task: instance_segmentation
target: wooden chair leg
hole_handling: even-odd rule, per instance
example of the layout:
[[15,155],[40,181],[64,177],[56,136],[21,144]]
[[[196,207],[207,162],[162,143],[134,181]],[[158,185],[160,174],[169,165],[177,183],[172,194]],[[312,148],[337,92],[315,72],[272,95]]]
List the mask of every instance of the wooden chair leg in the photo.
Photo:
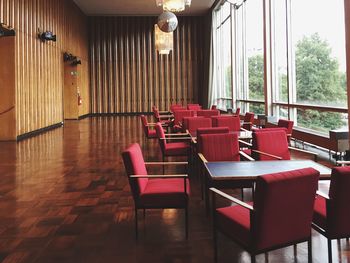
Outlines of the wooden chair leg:
[[136,207],[135,208],[135,229],[136,241],[138,238],[138,212],[137,214],[138,211]]
[[332,261],[332,241],[331,239],[327,239],[328,247],[328,262],[331,263]]
[[185,210],[185,231],[186,241],[188,238],[188,207],[186,207]]
[[241,188],[241,200],[244,201],[244,188]]
[[268,252],[263,253],[265,254],[265,262],[268,263],[269,259],[268,260],[269,256],[268,258]]
[[251,254],[251,263],[256,263],[256,258],[254,254]]
[[308,263],[312,263],[312,241],[311,236],[310,238],[307,243],[308,243]]
[[297,256],[297,244],[294,244],[293,246],[294,258],[296,262]]

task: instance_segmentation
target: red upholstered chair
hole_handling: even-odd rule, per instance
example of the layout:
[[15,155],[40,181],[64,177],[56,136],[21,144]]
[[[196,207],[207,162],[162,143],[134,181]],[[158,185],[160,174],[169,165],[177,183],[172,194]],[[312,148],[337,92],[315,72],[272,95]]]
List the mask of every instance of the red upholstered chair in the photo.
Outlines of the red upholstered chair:
[[212,117],[212,121],[213,127],[228,127],[230,131],[240,131],[241,129],[240,122],[240,118],[237,116],[226,116],[220,115],[222,116],[218,116]]
[[[184,135],[182,134],[181,133],[179,137],[175,135],[177,134],[169,134],[165,135],[164,131],[160,123],[156,123],[156,130],[159,141],[159,144],[161,149],[163,160],[164,162],[165,157],[172,156],[188,156],[190,153],[190,145],[189,143],[191,138],[189,136],[185,137],[180,137]],[[175,141],[170,143],[166,141]],[[171,137],[170,136],[176,136],[177,137]]]
[[286,128],[287,136],[289,144],[290,144],[290,141],[292,134],[294,122],[290,120],[279,119],[278,123],[278,127],[285,128]]
[[153,109],[154,116],[157,122],[159,122],[163,124],[164,125],[172,126],[173,124],[173,115],[161,115],[158,109],[156,108]]
[[200,147],[202,144],[201,139],[201,135],[206,134],[216,134],[229,133],[229,128],[227,127],[212,127],[208,128],[198,128],[197,131],[197,151],[198,153],[202,152],[201,148]]
[[201,108],[203,107],[198,104],[188,104],[187,107],[188,110],[197,111],[203,109]]
[[[319,172],[311,168],[307,168],[297,170],[261,176],[257,178],[253,204],[247,204],[212,187],[213,195],[213,209],[214,243],[215,259],[217,259],[217,230],[223,233],[235,241],[251,254],[251,262],[255,262],[255,255],[302,242],[308,242],[308,262],[312,262],[311,237],[311,225],[315,195],[318,183]],[[216,194],[238,205],[219,208],[215,209],[215,198]]]
[[188,110],[175,110],[174,113],[174,123],[173,130],[174,132],[178,132],[182,130],[183,122],[183,118],[186,117],[193,117],[194,115],[194,111]]
[[240,114],[240,108],[237,108],[235,114],[235,115],[239,116]]
[[135,227],[136,239],[138,236],[138,209],[153,209],[174,208],[185,209],[186,239],[188,235],[188,201],[190,190],[189,182],[186,175],[148,175],[146,164],[165,164],[163,163],[145,163],[140,146],[136,142],[123,152],[122,156],[124,163],[135,205]]
[[[251,160],[251,158],[242,152],[240,150],[238,140],[238,134],[221,133],[223,134],[201,134],[198,147],[201,150],[198,154],[203,164],[203,168],[206,162],[227,161],[240,161],[241,154],[245,159]],[[211,181],[209,177],[205,177],[205,197],[207,212],[209,208],[209,196],[208,191],[209,187],[226,188],[241,188],[242,190],[241,194],[243,200],[243,188],[253,188],[253,183],[249,181],[235,181],[220,183],[212,180]]]
[[197,111],[197,116],[200,117],[200,116],[204,117],[209,118],[213,116],[217,116],[220,115],[220,111],[218,110],[201,110]]
[[328,241],[328,262],[332,262],[332,247],[331,240],[333,239],[350,238],[350,190],[349,192],[350,184],[350,169],[349,165],[344,167],[337,167],[332,169],[330,188],[328,196],[320,192],[317,192],[317,197],[315,202],[313,224],[313,228],[315,229],[326,237]]
[[172,104],[170,107],[170,111],[173,112],[176,110],[186,110],[186,108],[179,104]]
[[148,123],[147,119],[145,115],[141,115],[140,117],[142,124],[145,136],[147,137],[145,138],[157,138],[156,130],[154,129],[150,129],[150,127],[155,127],[156,123]]
[[211,119],[207,118],[199,117],[184,117],[183,120],[183,130],[184,132],[187,131],[192,134],[196,132],[198,128],[208,128],[212,127],[212,123]]
[[267,129],[262,129],[254,131],[252,135],[253,140],[252,145],[252,157],[256,160],[290,160],[290,154],[289,150],[299,151],[300,152],[310,154],[314,156],[316,161],[318,154],[308,151],[303,150],[288,146],[287,136],[286,132],[284,128],[265,128]]
[[247,130],[251,130],[252,126],[253,126],[254,118],[254,113],[250,112],[247,112],[244,117],[244,121],[242,127]]
[[217,109],[217,105],[212,105],[211,108],[211,110],[216,110]]

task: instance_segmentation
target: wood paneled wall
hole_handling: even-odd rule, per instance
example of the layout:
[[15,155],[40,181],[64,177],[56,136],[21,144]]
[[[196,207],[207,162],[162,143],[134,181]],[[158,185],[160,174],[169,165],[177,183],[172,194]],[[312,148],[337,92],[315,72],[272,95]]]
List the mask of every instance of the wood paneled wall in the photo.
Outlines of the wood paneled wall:
[[[84,100],[80,111],[81,115],[89,113],[90,102],[89,83],[89,59],[88,36],[88,23],[87,18],[71,0],[0,0],[0,21],[16,29],[16,119],[17,127],[16,134],[19,135],[49,126],[63,121],[63,54],[66,50],[82,59],[81,92]],[[57,34],[57,42],[42,42],[37,38],[38,30],[45,31],[49,30]]]
[[91,98],[92,113],[126,113],[151,111],[151,106],[156,105],[161,109],[168,109],[170,104],[177,103],[185,104],[198,101],[198,94],[201,90],[203,74],[203,36],[202,17],[178,17],[179,21],[178,27],[174,33],[174,50],[168,55],[160,55],[155,51],[154,38],[154,26],[157,17],[90,17],[90,22]]

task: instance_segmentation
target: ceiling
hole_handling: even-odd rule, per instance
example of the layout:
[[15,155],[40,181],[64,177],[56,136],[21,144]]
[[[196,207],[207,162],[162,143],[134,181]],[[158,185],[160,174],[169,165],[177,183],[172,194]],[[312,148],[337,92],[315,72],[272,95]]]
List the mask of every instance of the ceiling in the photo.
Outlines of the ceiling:
[[[94,16],[103,15],[158,15],[162,12],[162,8],[156,6],[156,0],[73,0],[80,8],[85,14]],[[215,1],[216,0],[192,0],[192,3],[190,7],[186,7],[185,11],[177,14],[178,15],[201,15],[208,11]]]

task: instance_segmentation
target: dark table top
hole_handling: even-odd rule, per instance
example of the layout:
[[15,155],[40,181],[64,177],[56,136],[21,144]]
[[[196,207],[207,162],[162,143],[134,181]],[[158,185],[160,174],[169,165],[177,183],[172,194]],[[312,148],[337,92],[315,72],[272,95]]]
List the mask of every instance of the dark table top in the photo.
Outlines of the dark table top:
[[[233,134],[237,134],[239,139],[251,139],[252,137],[252,132],[250,131],[231,131],[228,133]],[[197,139],[197,132],[195,131],[196,132],[191,132],[190,134],[193,139]]]
[[209,162],[205,164],[206,168],[210,175],[212,180],[254,180],[258,176],[266,174],[281,172],[310,167],[314,168],[320,172],[320,178],[329,178],[331,173],[331,169],[318,163],[311,160],[279,160],[277,161],[252,161],[230,162]]

